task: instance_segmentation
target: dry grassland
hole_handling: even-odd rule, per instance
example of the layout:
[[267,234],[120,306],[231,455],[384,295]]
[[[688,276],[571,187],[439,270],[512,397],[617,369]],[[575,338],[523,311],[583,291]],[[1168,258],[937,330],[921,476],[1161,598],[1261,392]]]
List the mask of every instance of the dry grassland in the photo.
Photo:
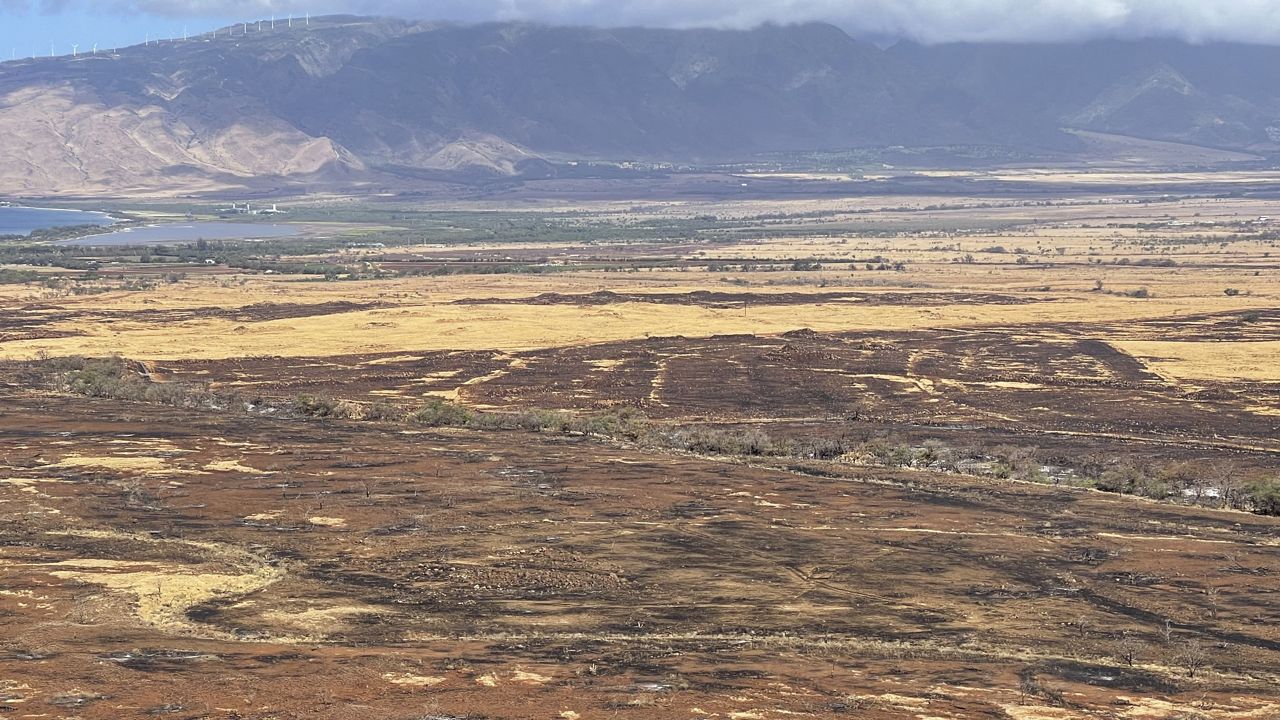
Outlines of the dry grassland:
[[[1262,309],[1280,304],[1280,276],[1270,258],[1280,250],[1253,227],[1225,224],[1266,214],[1268,205],[1256,201],[1196,200],[1146,205],[976,209],[901,214],[912,222],[935,222],[942,214],[962,223],[1008,213],[1010,222],[1028,223],[997,232],[903,231],[875,238],[841,226],[837,215],[823,234],[742,240],[687,248],[651,248],[645,253],[694,264],[624,273],[568,271],[538,276],[457,275],[368,282],[320,283],[279,276],[198,275],[182,283],[145,292],[118,292],[74,298],[56,297],[46,290],[8,286],[2,290],[19,313],[39,322],[49,337],[13,338],[0,343],[0,358],[115,352],[144,360],[213,359],[266,355],[306,357],[422,350],[525,350],[661,336],[705,337],[720,334],[775,334],[803,328],[824,332],[1025,326],[1042,322],[1105,322]],[[759,294],[761,302],[714,306],[619,301],[605,305],[456,304],[460,301],[532,297],[546,293],[578,295],[602,291],[648,294],[690,293],[702,290]],[[171,311],[250,307],[262,304],[316,305],[335,302],[374,306],[312,316],[262,320],[183,317]],[[1270,355],[1254,346],[1227,353],[1184,351],[1166,357],[1219,357],[1222,367],[1211,371],[1201,359],[1194,372],[1203,377],[1229,377],[1237,360],[1247,361],[1240,378],[1264,379]],[[850,288],[875,293],[934,293],[935,300],[905,305],[848,301],[803,303],[803,295]],[[722,216],[815,208],[837,212],[842,204],[831,200],[729,205]],[[609,256],[608,248],[518,244],[492,246],[505,253],[534,249],[554,257]],[[1009,293],[1028,304],[977,301],[958,303],[945,293]],[[866,270],[863,265],[878,258],[906,264],[902,272]],[[1135,227],[1168,217],[1220,225]],[[818,259],[822,271],[786,272],[791,260]],[[786,304],[769,304],[769,295],[800,294]],[[894,210],[870,215],[878,222],[896,222]],[[704,272],[708,262],[725,264],[725,273]],[[404,250],[406,256],[439,250],[426,246]],[[640,214],[667,213],[670,208],[647,206]],[[780,263],[784,271],[761,272],[767,263]],[[1143,290],[1151,296],[1143,300],[1122,295]]]
[[[396,720],[666,718],[933,720],[1250,719],[1280,718],[1280,524],[1237,501],[1259,481],[1280,478],[1280,254],[1266,199],[1137,197],[1143,186],[1253,185],[1271,176],[1024,171],[973,174],[971,179],[1061,186],[1045,197],[895,195],[761,200],[525,203],[600,227],[599,242],[531,241],[330,250],[302,259],[415,276],[338,280],[193,265],[175,282],[125,290],[124,278],[175,269],[126,261],[73,291],[51,283],[0,285],[0,711],[16,717]],[[40,375],[51,357],[124,356],[117,385],[76,386],[89,372]],[[611,227],[714,215],[721,224],[667,240],[613,242]],[[486,425],[409,417],[423,410],[488,411]],[[582,430],[562,420],[630,418],[643,432]],[[1136,189],[1103,198],[1078,186],[1120,180]],[[840,179],[819,174],[745,180],[828,183]],[[449,211],[500,211],[498,203],[454,202]],[[350,224],[309,224],[309,233],[351,233]],[[501,260],[520,271],[481,275]],[[205,393],[149,396],[137,388]],[[527,415],[543,425],[502,425]]]

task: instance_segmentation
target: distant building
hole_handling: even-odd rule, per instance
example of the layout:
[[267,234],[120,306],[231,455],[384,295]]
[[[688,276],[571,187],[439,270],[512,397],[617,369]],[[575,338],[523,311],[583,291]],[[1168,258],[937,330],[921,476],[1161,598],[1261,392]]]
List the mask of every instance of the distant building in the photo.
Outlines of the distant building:
[[284,214],[288,211],[280,210],[277,205],[273,203],[270,208],[260,209],[254,209],[248,201],[242,206],[234,202],[232,202],[230,209],[223,209],[218,212],[223,215],[269,215]]

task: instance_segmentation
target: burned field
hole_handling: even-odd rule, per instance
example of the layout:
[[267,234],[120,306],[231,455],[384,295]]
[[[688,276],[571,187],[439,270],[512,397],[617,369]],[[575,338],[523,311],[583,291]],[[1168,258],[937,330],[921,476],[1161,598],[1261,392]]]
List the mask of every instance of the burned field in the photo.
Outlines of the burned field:
[[[9,717],[348,718],[792,718],[1250,718],[1280,718],[1280,285],[1271,255],[1279,239],[1247,218],[1271,214],[1259,200],[1154,196],[1129,204],[1088,197],[972,203],[947,197],[599,206],[551,211],[546,224],[484,210],[426,217],[441,232],[470,240],[371,250],[382,229],[363,227],[347,248],[332,238],[193,263],[188,277],[179,254],[112,258],[110,269],[73,279],[39,265],[40,282],[0,284],[0,652],[0,710]],[[380,223],[407,211],[370,210]]]
[[1276,520],[1040,486],[925,473],[851,468],[829,475],[648,451],[585,439],[227,416],[100,400],[35,397],[8,389],[0,420],[6,478],[1,487],[5,701],[9,710],[108,718],[152,713],[182,717],[554,717],[560,714],[671,717],[694,713],[745,716],[967,717],[1025,713],[1158,712],[1164,703],[1252,718],[1276,711]]
[[1160,319],[1125,324],[1050,323],[964,330],[823,334],[800,330],[773,336],[670,337],[523,352],[453,352],[329,357],[323,361],[244,358],[224,361],[162,362],[153,367],[154,374],[174,382],[199,380],[217,387],[283,400],[303,392],[364,402],[414,403],[437,397],[502,412],[536,408],[585,412],[634,407],[649,417],[675,422],[761,428],[794,436],[901,438],[917,444],[930,439],[959,447],[1009,444],[1046,449],[1051,454],[1161,457],[1173,461],[1207,457],[1266,472],[1280,464],[1280,383],[1263,379],[1180,379],[1158,373],[1146,362],[1117,348],[1128,342],[1229,340],[1274,335],[1275,313],[1225,313],[1180,318],[1175,327]]

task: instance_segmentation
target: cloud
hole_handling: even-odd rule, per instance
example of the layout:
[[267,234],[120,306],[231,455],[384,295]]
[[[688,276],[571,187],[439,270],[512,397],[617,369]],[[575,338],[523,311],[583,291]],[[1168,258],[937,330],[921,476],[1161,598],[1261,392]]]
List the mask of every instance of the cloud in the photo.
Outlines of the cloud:
[[1175,37],[1195,41],[1225,40],[1280,43],[1280,0],[356,0],[0,0],[0,12],[108,11],[123,14],[138,12],[161,17],[260,17],[291,14],[341,12],[469,21],[513,20],[602,25],[639,25],[669,27],[750,27],[765,22],[831,21],[854,33],[906,37],[926,42],[961,41],[1054,41],[1101,37]]

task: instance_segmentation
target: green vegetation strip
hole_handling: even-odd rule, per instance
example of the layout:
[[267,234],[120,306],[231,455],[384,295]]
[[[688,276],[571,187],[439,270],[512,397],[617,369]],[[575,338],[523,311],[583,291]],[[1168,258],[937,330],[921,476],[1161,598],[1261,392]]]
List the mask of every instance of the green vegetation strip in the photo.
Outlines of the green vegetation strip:
[[[721,428],[653,421],[631,406],[597,414],[535,409],[507,412],[481,411],[438,398],[414,409],[386,402],[369,403],[305,394],[284,402],[220,393],[200,384],[152,382],[145,367],[117,356],[103,359],[53,358],[23,363],[15,374],[19,384],[82,396],[158,404],[195,410],[244,413],[266,416],[399,424],[484,431],[523,431],[587,437],[635,444],[650,449],[713,456],[775,458],[832,461],[853,458],[862,465],[925,470],[982,477],[1061,484],[1064,478],[1049,478],[1033,450],[1005,445],[989,448],[953,448],[934,440],[917,447],[876,437],[860,441],[847,437],[783,438],[752,427]],[[1159,464],[1093,457],[1072,466],[1067,485],[1166,501],[1175,500],[1280,517],[1280,478],[1243,480],[1220,472],[1210,479],[1205,469],[1185,463]],[[1217,493],[1203,493],[1206,478],[1211,480]]]

